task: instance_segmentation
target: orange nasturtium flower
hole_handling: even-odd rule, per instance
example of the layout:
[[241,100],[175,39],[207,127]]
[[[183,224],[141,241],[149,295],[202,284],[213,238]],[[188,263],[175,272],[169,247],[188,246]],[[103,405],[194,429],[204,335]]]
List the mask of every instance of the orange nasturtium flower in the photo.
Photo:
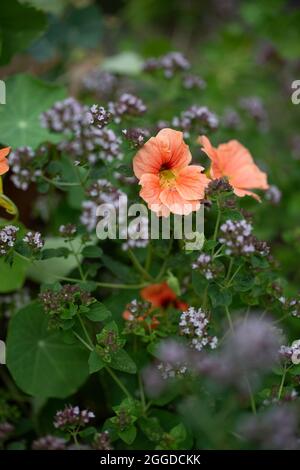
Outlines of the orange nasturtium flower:
[[182,132],[167,128],[158,132],[157,137],[151,137],[137,153],[134,158],[133,163],[134,172],[142,188],[139,195],[147,202],[149,208],[160,216],[167,216],[171,213],[182,215],[186,215],[199,209],[201,200],[204,196],[205,189],[210,180],[202,173],[203,167],[189,164],[192,158],[188,145],[184,142]]
[[198,140],[203,150],[211,160],[210,176],[215,179],[227,177],[229,183],[232,187],[235,194],[240,197],[247,195],[251,196],[260,201],[259,196],[251,191],[253,189],[260,189],[264,190],[268,189],[267,175],[258,168],[253,159],[249,151],[240,143],[236,140],[230,140],[229,142],[221,144],[216,148],[212,146],[209,140],[206,136],[201,136]]
[[7,158],[6,158],[10,151],[10,147],[8,147],[0,150],[0,176],[6,173],[9,169],[8,161]]
[[146,287],[141,290],[141,297],[145,300],[151,303],[154,308],[167,308],[172,305],[173,307],[183,311],[188,308],[188,304],[178,298],[173,290],[169,286],[166,282],[162,282],[164,283],[159,283],[150,285]]

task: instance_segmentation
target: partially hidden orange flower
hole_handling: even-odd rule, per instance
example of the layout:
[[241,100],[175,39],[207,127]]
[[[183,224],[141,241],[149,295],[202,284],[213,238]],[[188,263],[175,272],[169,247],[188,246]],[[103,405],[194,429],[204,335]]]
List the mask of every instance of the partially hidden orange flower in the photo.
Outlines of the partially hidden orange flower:
[[186,311],[189,305],[179,299],[175,293],[166,282],[153,284],[142,289],[140,292],[142,299],[149,302],[150,306],[145,311],[137,313],[135,316],[131,311],[128,304],[122,315],[123,319],[130,323],[135,321],[151,329],[155,329],[159,326],[160,322],[158,317],[162,314],[157,311],[157,309],[164,310],[169,307],[173,307],[182,311]]
[[[147,319],[151,317],[150,328],[152,329],[156,329],[160,323],[156,316],[151,316],[150,313],[152,312],[147,312],[143,315],[139,315],[136,319],[137,322],[145,325],[146,328],[147,324]],[[135,318],[132,313],[128,310],[125,310],[122,315],[124,320],[131,322],[135,320]]]
[[162,308],[164,309],[172,306],[183,311],[188,308],[188,304],[179,299],[173,290],[169,286],[166,282],[162,282],[164,283],[159,283],[150,285],[142,289],[140,293],[142,298],[147,301],[151,303],[154,308]]
[[6,158],[10,151],[10,147],[5,147],[7,148],[0,149],[0,176],[6,173],[9,169],[8,161],[7,158]]
[[259,196],[251,191],[253,189],[260,189],[264,190],[268,189],[267,175],[258,168],[253,159],[250,153],[241,143],[236,140],[230,140],[229,142],[221,144],[216,148],[212,146],[209,140],[206,136],[201,136],[198,140],[204,151],[211,160],[210,176],[215,179],[227,177],[229,183],[232,187],[235,194],[240,197],[247,195],[251,196],[260,201]]
[[160,216],[167,216],[171,213],[182,215],[186,215],[199,209],[201,200],[204,196],[205,189],[210,180],[202,173],[203,167],[189,164],[192,158],[188,145],[184,142],[182,132],[167,128],[158,132],[157,137],[151,137],[137,153],[134,158],[133,163],[134,172],[142,188],[139,195],[147,202],[149,208]]

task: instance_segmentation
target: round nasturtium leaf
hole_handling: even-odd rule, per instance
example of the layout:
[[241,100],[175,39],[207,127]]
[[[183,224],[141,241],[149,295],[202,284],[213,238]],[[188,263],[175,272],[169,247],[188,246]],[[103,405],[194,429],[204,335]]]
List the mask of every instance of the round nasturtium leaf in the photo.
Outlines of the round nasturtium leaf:
[[80,344],[66,344],[63,340],[63,335],[60,331],[48,329],[48,321],[42,307],[38,302],[33,302],[17,312],[10,321],[7,339],[7,365],[17,385],[25,392],[31,395],[41,397],[52,397],[63,398],[75,392],[82,385],[89,375],[88,366],[88,353]]
[[0,282],[0,294],[5,293],[13,292],[22,287],[25,281],[26,277],[27,262],[19,258],[15,258],[15,259],[12,265],[5,262],[2,257],[0,260],[0,271],[1,275]]
[[34,148],[46,141],[57,142],[62,136],[50,132],[41,126],[40,121],[40,115],[56,102],[66,97],[64,88],[55,85],[49,84],[31,76],[25,74],[21,74],[10,78],[6,82],[6,105],[0,108],[0,137],[2,145],[9,145],[14,149],[20,146],[28,145]]

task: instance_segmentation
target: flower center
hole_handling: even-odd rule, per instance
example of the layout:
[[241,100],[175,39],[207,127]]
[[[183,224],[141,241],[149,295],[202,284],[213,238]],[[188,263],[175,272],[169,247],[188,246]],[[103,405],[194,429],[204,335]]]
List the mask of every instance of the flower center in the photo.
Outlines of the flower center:
[[164,170],[160,171],[159,176],[161,186],[166,187],[171,187],[174,185],[176,178],[176,174],[174,170],[172,170],[166,169],[168,170]]

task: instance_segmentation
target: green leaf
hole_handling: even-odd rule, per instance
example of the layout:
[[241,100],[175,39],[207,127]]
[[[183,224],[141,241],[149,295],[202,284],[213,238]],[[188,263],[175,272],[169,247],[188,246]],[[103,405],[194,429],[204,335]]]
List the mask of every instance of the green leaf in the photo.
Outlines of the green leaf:
[[254,286],[255,280],[254,276],[250,273],[244,272],[246,273],[240,273],[235,277],[234,282],[234,289],[237,291],[242,292],[246,292],[248,291]]
[[71,188],[66,188],[67,190],[67,201],[70,207],[73,209],[81,210],[82,206],[82,202],[86,199],[86,194],[83,188],[81,187],[69,187]]
[[84,290],[88,292],[92,292],[96,290],[98,286],[97,282],[91,281],[87,281],[83,282],[80,282],[80,287]]
[[155,398],[152,400],[155,405],[160,406],[164,406],[175,400],[175,399],[180,393],[179,387],[174,384],[174,386],[163,391],[159,396],[160,397]]
[[123,280],[127,282],[134,282],[138,280],[136,273],[128,266],[106,255],[103,255],[102,258],[103,263],[117,278],[118,279]]
[[45,29],[47,24],[46,17],[43,13],[28,5],[22,5],[16,0],[2,0],[1,3],[0,28],[0,65],[8,63],[14,54],[23,50]]
[[104,60],[101,65],[102,69],[110,72],[115,73],[129,75],[138,75],[142,71],[142,67],[143,61],[141,57],[134,52],[126,51],[128,52],[122,52],[114,56],[112,56]]
[[145,435],[150,441],[154,442],[158,442],[161,438],[164,432],[160,424],[158,419],[155,417],[142,417],[138,420],[138,424],[140,428]]
[[294,365],[289,371],[290,374],[294,376],[295,374],[296,376],[300,375],[300,365]]
[[6,81],[6,91],[7,101],[6,105],[0,107],[0,130],[1,140],[3,144],[13,146],[14,148],[26,145],[35,147],[45,141],[57,142],[61,137],[51,133],[40,126],[40,117],[41,113],[51,107],[55,101],[63,99],[65,95],[64,89],[41,81],[28,75],[18,75]]
[[122,431],[119,431],[118,433],[119,437],[127,444],[129,445],[133,443],[136,437],[137,431],[136,427],[133,425]]
[[1,275],[0,286],[0,293],[6,293],[14,291],[21,288],[24,283],[26,275],[26,271],[28,263],[24,260],[23,260],[18,257],[14,257],[14,260],[12,265],[5,263],[3,258],[0,259],[0,271]]
[[237,210],[227,209],[226,209],[222,211],[222,214],[223,220],[227,220],[229,219],[235,221],[241,220],[244,218],[242,214]]
[[64,398],[74,393],[85,381],[88,376],[88,352],[78,344],[65,344],[62,332],[50,330],[48,328],[48,320],[40,304],[35,302],[18,311],[13,317],[10,322],[7,339],[7,365],[17,385],[26,393],[40,397],[53,397]]
[[79,432],[79,436],[83,438],[84,439],[89,439],[89,438],[94,436],[97,432],[97,429],[95,427],[91,426],[88,427]]
[[19,0],[20,3],[24,4],[30,4],[40,10],[51,13],[55,14],[59,14],[63,12],[67,5],[67,2],[64,0]]
[[[30,278],[36,282],[41,283],[45,283],[50,284],[57,281],[58,277],[63,277],[68,275],[70,271],[71,271],[77,267],[77,262],[75,257],[72,253],[67,258],[57,257],[36,261],[35,264],[30,266],[27,273]],[[50,237],[45,239],[45,247],[44,251],[51,249],[59,249],[60,251],[62,241],[60,237]],[[79,236],[72,241],[75,250],[77,251],[80,247],[81,241]]]
[[181,295],[180,284],[178,278],[174,276],[172,272],[169,270],[168,269],[167,277],[166,281],[167,281],[168,286],[175,292],[177,296],[179,296]]
[[96,322],[105,320],[111,316],[111,312],[109,311],[105,305],[99,302],[94,302],[89,308],[89,310],[86,316],[89,320]]
[[205,289],[208,283],[204,276],[199,271],[195,270],[193,270],[192,273],[192,282],[193,288],[196,294],[202,297],[204,295]]
[[214,248],[215,248],[218,243],[217,241],[213,240],[205,240],[204,246],[205,252],[209,252],[210,251]]
[[7,450],[26,450],[26,445],[25,441],[16,441],[7,445]]
[[176,426],[170,431],[170,435],[176,440],[176,443],[179,443],[185,440],[187,435],[186,430],[183,424],[181,423]]
[[121,349],[111,354],[111,360],[110,364],[109,364],[111,368],[124,372],[134,374],[137,372],[137,368],[135,363],[124,349]]
[[228,306],[231,304],[232,300],[232,295],[230,291],[228,290],[223,290],[216,285],[217,284],[213,284],[209,286],[208,291],[213,307],[222,306]]
[[94,373],[102,369],[105,365],[98,353],[95,350],[90,353],[90,355],[88,361],[89,366],[89,370],[90,374]]
[[141,403],[137,400],[128,397],[123,400],[120,404],[121,405],[113,406],[113,409],[116,413],[119,416],[120,412],[124,411],[129,415],[130,415],[133,420],[136,420],[137,416],[140,416],[142,413],[142,408]]
[[92,246],[87,246],[83,249],[81,253],[83,257],[90,258],[99,258],[102,256],[103,252],[101,248],[97,246],[94,246],[90,245]]
[[70,251],[68,248],[64,247],[60,247],[58,248],[54,248],[44,249],[42,252],[42,259],[44,260],[52,258],[62,257],[67,258],[70,253]]
[[259,268],[261,269],[268,268],[269,264],[267,259],[262,257],[252,256],[251,259],[251,263],[254,268]]

